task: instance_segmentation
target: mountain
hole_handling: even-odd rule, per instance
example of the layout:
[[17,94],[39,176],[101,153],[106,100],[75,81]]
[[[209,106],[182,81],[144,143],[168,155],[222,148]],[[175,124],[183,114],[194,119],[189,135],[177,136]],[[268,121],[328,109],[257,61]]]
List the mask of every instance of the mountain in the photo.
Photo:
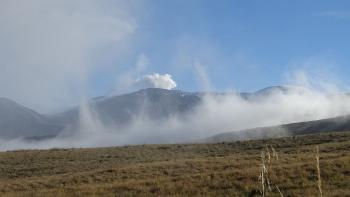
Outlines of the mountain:
[[[215,96],[229,95],[226,93],[194,93],[177,90],[169,90],[153,88],[149,88],[126,94],[111,96],[97,97],[88,101],[87,104],[93,113],[97,115],[99,119],[102,123],[110,126],[121,127],[125,126],[135,118],[140,118],[161,121],[167,118],[175,115],[180,118],[186,118],[201,103],[205,95],[209,94]],[[81,107],[76,107],[58,114],[54,114],[49,116],[40,114],[17,103],[8,99],[0,98],[0,138],[10,138],[23,137],[29,139],[39,139],[59,134],[62,130],[74,131],[78,125],[82,114]],[[349,117],[338,117],[338,118],[309,122],[289,124],[276,127],[272,127],[260,128],[222,134],[211,137],[208,141],[217,141],[246,138],[267,137],[285,134],[285,133],[275,131],[287,131],[292,134],[301,134],[315,132],[350,130]],[[306,90],[301,88],[288,86],[273,86],[255,92],[235,94],[245,99],[255,101],[263,99],[272,94],[287,94],[291,92],[303,94]]]
[[[89,109],[95,113],[104,124],[116,126],[124,126],[134,118],[139,116],[143,118],[148,118],[152,120],[160,120],[175,115],[180,115],[183,117],[194,109],[202,100],[202,93],[192,93],[176,90],[168,90],[162,89],[150,88],[127,94],[105,97],[97,97],[88,101]],[[5,139],[21,137],[35,140],[57,135],[66,128],[73,130],[79,124],[80,114],[80,107],[75,107],[67,111],[61,113],[48,116],[40,114],[15,102],[5,98],[0,98],[0,137]]]
[[[123,127],[129,123],[135,118],[147,118],[147,119],[160,121],[169,117],[176,115],[181,118],[186,118],[186,115],[193,111],[201,102],[206,95],[217,96],[225,96],[233,93],[201,92],[194,93],[177,90],[170,90],[154,88],[149,88],[130,93],[107,97],[98,97],[91,99],[88,103],[89,108],[93,113],[98,115],[99,120],[104,124],[113,126],[117,128]],[[255,92],[234,94],[248,100],[259,100],[276,93],[285,94],[297,91],[301,93],[303,92],[300,88],[288,86],[272,86]],[[81,114],[80,107],[75,107],[75,108],[53,116],[56,121],[69,126],[74,130],[78,125]]]
[[32,110],[21,105],[11,100],[4,98],[0,98],[0,137],[5,139],[12,138],[22,137],[27,138],[25,137],[42,136],[49,136],[56,135],[64,128],[63,125],[58,124],[53,120]]
[[[202,95],[199,93],[192,93],[176,90],[170,90],[153,88],[138,90],[137,92],[109,97],[100,97],[89,101],[89,106],[94,113],[98,114],[99,118],[103,123],[113,125],[124,125],[130,122],[134,118],[138,116],[146,117],[152,120],[160,120],[171,116],[180,114],[184,115],[192,110],[202,101]],[[79,112],[79,106],[65,112],[53,116],[58,122],[66,124],[73,125],[79,120],[80,113]]]
[[341,116],[333,118],[311,121],[294,123],[275,126],[267,127],[256,128],[238,131],[230,132],[223,133],[212,136],[201,141],[213,143],[216,142],[235,141],[245,139],[245,140],[250,139],[273,138],[277,137],[288,136],[311,134],[318,133],[331,132],[335,132],[350,131],[350,115],[346,116]]
[[277,94],[291,94],[289,93],[298,94],[304,94],[308,92],[308,90],[304,88],[296,86],[272,86],[262,89],[258,90],[254,92],[247,92],[239,93],[238,95],[244,99],[251,100],[258,100],[263,99],[269,96]]

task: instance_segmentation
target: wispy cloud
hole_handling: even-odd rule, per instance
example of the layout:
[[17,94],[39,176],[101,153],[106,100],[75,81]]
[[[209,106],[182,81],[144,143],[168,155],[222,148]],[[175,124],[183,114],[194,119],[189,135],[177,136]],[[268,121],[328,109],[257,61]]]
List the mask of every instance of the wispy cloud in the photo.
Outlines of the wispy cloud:
[[213,86],[208,75],[206,67],[199,62],[197,61],[196,60],[193,64],[194,69],[196,78],[197,78],[197,82],[201,88],[202,90],[207,91],[211,91],[213,88]]
[[350,19],[350,10],[348,11],[341,11],[337,10],[339,11],[324,11],[318,14],[319,16],[330,17],[338,19]]

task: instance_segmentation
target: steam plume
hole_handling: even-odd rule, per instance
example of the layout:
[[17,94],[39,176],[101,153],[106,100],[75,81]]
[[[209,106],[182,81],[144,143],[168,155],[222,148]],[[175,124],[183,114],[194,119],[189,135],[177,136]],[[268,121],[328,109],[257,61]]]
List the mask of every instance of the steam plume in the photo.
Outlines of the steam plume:
[[155,74],[146,75],[136,81],[135,85],[138,87],[143,88],[159,88],[166,89],[170,90],[176,88],[177,85],[175,81],[173,80],[171,75],[170,74],[166,74],[162,75],[157,73],[153,73]]

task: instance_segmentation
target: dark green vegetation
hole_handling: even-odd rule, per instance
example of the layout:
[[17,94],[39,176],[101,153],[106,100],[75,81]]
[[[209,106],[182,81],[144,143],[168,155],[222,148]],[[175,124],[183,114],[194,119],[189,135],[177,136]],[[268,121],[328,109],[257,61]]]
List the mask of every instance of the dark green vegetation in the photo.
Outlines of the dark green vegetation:
[[323,196],[350,196],[350,131],[340,133],[326,133],[276,139],[247,141],[228,143],[206,144],[170,145],[147,145],[105,148],[81,149],[63,149],[20,151],[4,152],[0,153],[0,196],[147,196],[260,196],[261,184],[259,180],[261,157],[261,152],[266,150],[266,144],[273,147],[278,153],[279,159],[271,159],[271,163],[266,163],[272,187],[272,191],[267,190],[267,196],[280,196],[275,186],[279,187],[284,196],[318,196],[316,158],[316,145],[320,145],[320,165],[322,182]]

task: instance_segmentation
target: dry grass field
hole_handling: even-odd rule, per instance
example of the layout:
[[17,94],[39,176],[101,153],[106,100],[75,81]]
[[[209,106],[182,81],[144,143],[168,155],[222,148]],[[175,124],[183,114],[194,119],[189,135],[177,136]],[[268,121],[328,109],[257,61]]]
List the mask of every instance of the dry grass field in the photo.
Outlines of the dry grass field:
[[[0,152],[0,196],[163,196],[262,196],[262,186],[264,185],[265,196],[319,196],[318,179],[318,174],[316,162],[316,145],[319,145],[319,162],[322,192],[324,196],[350,196],[350,132],[320,134],[274,139],[212,144],[148,145],[102,148],[76,149],[29,150],[5,152]],[[265,177],[261,178],[262,170]],[[265,168],[261,168],[263,161]],[[263,179],[266,184],[261,184]]]

